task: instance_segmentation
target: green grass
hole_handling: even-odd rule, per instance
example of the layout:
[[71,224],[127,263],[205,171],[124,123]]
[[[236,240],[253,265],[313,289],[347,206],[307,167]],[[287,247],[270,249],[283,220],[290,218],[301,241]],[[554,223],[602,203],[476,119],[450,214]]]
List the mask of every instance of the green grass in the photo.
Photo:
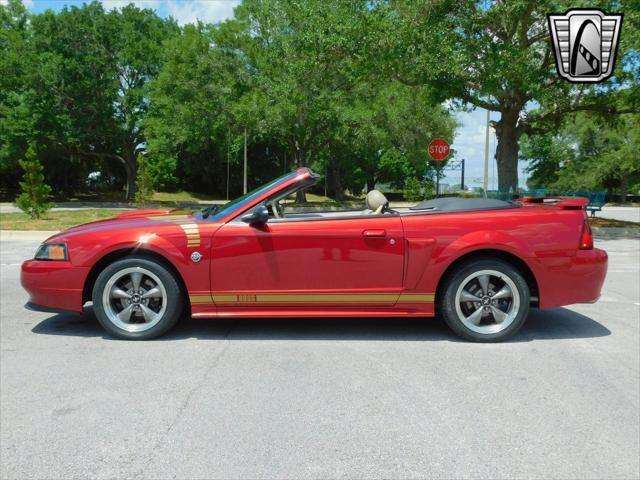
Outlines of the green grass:
[[225,200],[219,197],[205,194],[183,191],[178,191],[176,192],[155,192],[151,198],[151,202],[187,202],[196,203],[200,201]]
[[84,192],[67,195],[54,195],[53,201],[58,202],[102,202],[127,203],[124,192],[118,191],[113,192]]
[[5,230],[45,230],[54,231],[63,230],[81,224],[113,217],[122,211],[117,210],[100,209],[93,209],[89,210],[65,211],[46,212],[39,220],[32,220],[26,213],[4,213],[0,214],[0,229]]
[[589,220],[590,225],[594,227],[600,227],[609,228],[613,227],[618,228],[636,228],[640,227],[640,223],[611,219],[599,217],[591,217],[590,215]]
[[[75,201],[82,202],[111,202],[128,203],[123,192],[119,190],[114,192],[101,192],[95,193],[87,192],[77,193],[72,195],[60,196],[55,197],[53,201],[62,202],[71,202]],[[154,202],[183,202],[196,203],[200,201],[222,200],[219,196],[214,196],[200,193],[185,191],[177,191],[175,192],[155,192],[149,201]]]

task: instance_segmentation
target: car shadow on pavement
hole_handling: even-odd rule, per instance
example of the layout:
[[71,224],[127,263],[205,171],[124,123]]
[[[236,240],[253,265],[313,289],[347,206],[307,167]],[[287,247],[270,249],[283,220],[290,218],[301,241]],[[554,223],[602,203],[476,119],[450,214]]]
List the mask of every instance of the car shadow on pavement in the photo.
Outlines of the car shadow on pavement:
[[[385,341],[461,341],[452,333],[441,319],[421,318],[258,318],[254,319],[183,319],[173,330],[161,337],[158,341],[173,341],[191,338],[218,340],[222,339],[243,340],[358,340]],[[565,308],[558,308],[541,311],[533,308],[523,328],[509,342],[527,342],[537,340],[603,337],[612,334],[608,329],[591,318]],[[35,334],[109,338],[99,324],[91,308],[84,315],[60,314],[49,317],[31,329]]]

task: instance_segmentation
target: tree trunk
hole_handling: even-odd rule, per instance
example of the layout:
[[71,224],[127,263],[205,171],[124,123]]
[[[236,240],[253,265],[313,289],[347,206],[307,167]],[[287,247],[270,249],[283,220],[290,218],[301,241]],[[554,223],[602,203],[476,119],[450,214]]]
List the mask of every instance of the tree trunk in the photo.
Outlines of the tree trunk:
[[628,176],[625,174],[621,177],[620,182],[620,201],[625,203],[627,195],[628,191]]
[[126,180],[126,199],[130,201],[135,198],[136,188],[137,162],[137,157],[135,149],[135,145],[129,144],[124,146],[123,158],[125,162]]
[[375,189],[376,180],[374,171],[371,171],[367,172],[367,192],[371,192],[370,191]]
[[[305,155],[306,153],[303,148],[302,149],[296,140],[293,151],[293,156],[294,160],[298,166],[298,168],[306,167],[306,160]],[[296,193],[296,198],[295,203],[306,203],[306,192],[302,190],[298,190]]]
[[125,189],[126,187],[126,199],[130,201],[134,200],[136,191],[136,173],[135,166],[129,163],[125,163],[126,177],[127,175]]
[[520,110],[509,110],[501,112],[501,118],[495,125],[497,141],[496,152],[495,157],[497,162],[498,176],[498,189],[507,191],[511,189],[515,192],[518,187],[518,173],[519,133],[517,128],[517,124]]
[[341,182],[341,177],[340,164],[339,160],[332,156],[331,163],[331,177],[330,175],[331,184],[332,198],[337,201],[342,201],[344,198],[344,189]]

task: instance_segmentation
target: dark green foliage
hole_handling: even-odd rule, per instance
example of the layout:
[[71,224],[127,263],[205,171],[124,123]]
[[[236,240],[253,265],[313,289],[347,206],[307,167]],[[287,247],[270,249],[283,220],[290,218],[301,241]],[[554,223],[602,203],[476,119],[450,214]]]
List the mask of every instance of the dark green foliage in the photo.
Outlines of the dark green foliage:
[[179,30],[173,21],[161,19],[152,10],[142,10],[132,5],[107,13],[98,1],[79,7],[65,7],[58,14],[49,10],[37,15],[29,15],[19,1],[13,0],[7,5],[0,5],[0,42],[3,52],[0,58],[0,170],[3,187],[10,187],[16,176],[18,159],[28,144],[36,145],[48,179],[56,186],[56,194],[69,194],[86,187],[87,174],[100,170],[104,177],[116,177],[132,199],[137,159],[144,148],[145,138],[140,126],[148,106],[144,91],[147,82],[158,74],[163,42]]
[[572,116],[557,133],[527,137],[523,143],[522,158],[528,161],[530,176],[527,183],[530,188],[545,188],[557,192],[582,190],[593,191],[607,190],[611,196],[614,189],[619,191],[623,197],[627,192],[640,194],[640,117],[636,115],[626,115],[614,118],[609,121],[595,121],[584,113]]
[[143,157],[138,162],[136,181],[136,186],[135,199],[137,203],[143,205],[149,202],[154,192],[153,185],[153,179],[148,164],[148,160]]
[[30,146],[25,154],[24,159],[19,160],[19,165],[24,171],[23,180],[19,182],[22,192],[15,200],[18,207],[26,213],[33,219],[37,219],[48,210],[53,207],[53,203],[48,200],[51,193],[51,187],[45,183],[42,164],[38,160],[34,149]]
[[[327,194],[337,199],[385,184],[404,190],[406,179],[434,177],[424,148],[434,136],[453,140],[456,126],[450,108],[457,106],[490,108],[501,113],[497,123],[499,184],[508,188],[517,182],[517,162],[520,140],[526,137],[524,157],[533,159],[532,182],[560,182],[559,168],[586,185],[594,170],[608,188],[633,188],[637,164],[617,160],[625,146],[597,150],[613,152],[607,159],[586,155],[569,167],[567,145],[557,145],[564,119],[577,109],[602,114],[638,109],[639,9],[624,4],[625,19],[616,76],[602,85],[575,86],[557,78],[546,33],[546,14],[573,6],[556,0],[516,0],[505,2],[406,0],[381,1],[357,0],[243,0],[232,19],[217,25],[179,25],[149,10],[130,5],[109,11],[98,1],[30,15],[19,0],[11,0],[0,7],[0,188],[14,189],[21,174],[18,161],[29,144],[36,148],[47,179],[59,196],[85,190],[118,188],[131,200],[137,187],[144,199],[152,189],[185,189],[223,197],[241,194],[243,141],[248,132],[249,189],[287,170],[306,165],[327,176]],[[624,8],[618,3],[599,0],[589,6],[614,11]],[[633,125],[622,121],[608,144],[617,142]],[[89,174],[100,171],[100,183],[86,181]],[[598,167],[586,168],[586,157]]]
[[416,177],[411,177],[406,180],[404,190],[404,197],[406,201],[412,202],[416,202],[424,200],[426,198],[425,191],[421,183]]
[[[640,10],[637,2],[598,0],[587,2],[570,2],[559,0],[520,0],[498,1],[456,0],[395,0],[372,2],[372,17],[364,38],[371,52],[370,63],[374,71],[396,78],[407,84],[431,87],[443,99],[449,99],[459,106],[488,109],[498,113],[499,119],[493,123],[497,137],[496,154],[499,188],[516,189],[518,185],[518,158],[519,142],[524,134],[535,135],[556,131],[566,117],[574,112],[587,111],[599,116],[640,111]],[[617,66],[614,77],[601,84],[573,84],[558,78],[547,25],[547,13],[562,12],[575,7],[599,8],[609,13],[620,12],[624,15]]]

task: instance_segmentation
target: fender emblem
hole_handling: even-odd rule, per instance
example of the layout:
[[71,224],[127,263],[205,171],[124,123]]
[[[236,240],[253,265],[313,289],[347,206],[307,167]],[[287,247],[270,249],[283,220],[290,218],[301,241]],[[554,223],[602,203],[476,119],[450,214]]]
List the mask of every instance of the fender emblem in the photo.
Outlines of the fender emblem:
[[198,252],[196,251],[191,254],[191,260],[196,263],[200,261],[202,259],[202,255]]

